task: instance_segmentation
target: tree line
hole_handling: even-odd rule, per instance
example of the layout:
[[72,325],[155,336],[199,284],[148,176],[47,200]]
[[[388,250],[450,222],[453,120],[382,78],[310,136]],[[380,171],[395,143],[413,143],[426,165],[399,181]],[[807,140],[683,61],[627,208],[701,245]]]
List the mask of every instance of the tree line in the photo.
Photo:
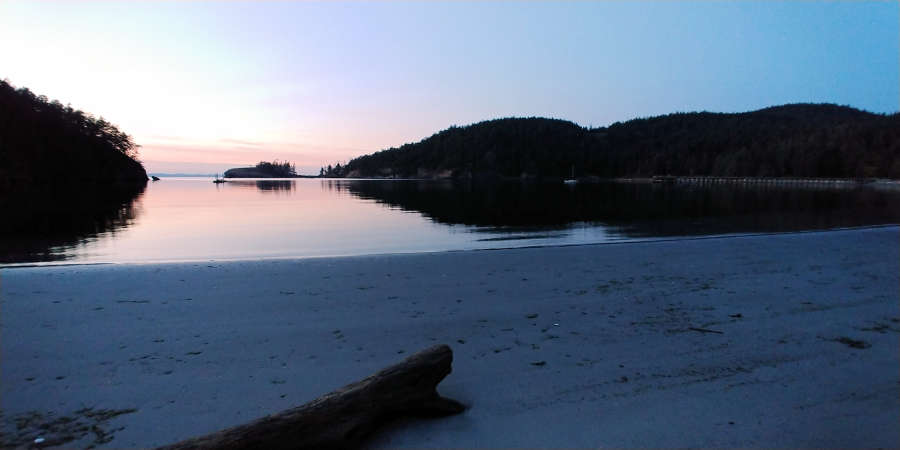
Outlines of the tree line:
[[130,136],[102,117],[97,117],[42,95],[37,95],[27,88],[16,88],[6,80],[0,80],[0,189],[22,189],[73,181],[124,184],[141,184],[146,182],[147,176],[143,166],[136,160],[138,148]]
[[565,120],[538,118],[510,118],[490,120],[462,127],[450,127],[421,141],[355,158],[343,165],[323,167],[319,173],[324,176],[343,177],[568,177],[574,167],[577,176],[622,177],[665,175],[780,177],[900,178],[900,114],[881,115],[832,104],[791,104],[742,113],[679,113],[615,123],[607,127],[586,128]]
[[288,161],[284,161],[282,162],[277,159],[271,162],[261,161],[254,167],[257,169],[276,177],[293,177],[297,175],[295,165]]

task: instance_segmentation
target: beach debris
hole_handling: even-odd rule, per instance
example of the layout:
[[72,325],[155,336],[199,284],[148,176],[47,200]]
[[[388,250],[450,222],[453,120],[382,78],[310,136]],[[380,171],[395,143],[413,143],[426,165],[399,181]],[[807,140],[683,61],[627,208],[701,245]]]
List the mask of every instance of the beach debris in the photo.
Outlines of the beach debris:
[[362,380],[346,386],[303,405],[261,418],[249,423],[161,447],[167,449],[232,448],[356,448],[382,423],[397,416],[420,416],[433,417],[457,414],[465,410],[465,406],[454,400],[441,397],[436,390],[436,385],[452,371],[452,351],[448,345],[437,345],[419,352]]
[[535,361],[530,363],[531,365],[536,366],[542,366],[546,365],[546,361],[540,360],[542,361]]
[[[0,448],[43,448],[47,447],[64,448],[91,448],[111,442],[114,438],[115,432],[123,430],[124,426],[113,427],[108,422],[120,415],[134,413],[137,409],[122,409],[118,410],[108,409],[83,408],[64,415],[59,415],[53,412],[45,412],[34,410],[25,412],[9,418],[14,425],[11,429],[5,429],[0,442]],[[75,441],[80,441],[76,447]]]
[[720,331],[702,328],[694,327],[689,327],[688,330],[695,331],[703,333],[707,333],[724,334],[724,332]]
[[842,337],[832,340],[836,342],[842,343],[850,347],[859,349],[863,349],[871,347],[871,344],[864,341],[852,339],[848,337]]

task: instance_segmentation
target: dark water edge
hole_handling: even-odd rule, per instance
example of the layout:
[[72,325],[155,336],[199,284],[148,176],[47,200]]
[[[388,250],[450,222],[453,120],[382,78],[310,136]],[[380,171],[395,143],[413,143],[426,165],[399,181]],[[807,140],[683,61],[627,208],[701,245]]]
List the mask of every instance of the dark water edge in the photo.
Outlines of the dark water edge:
[[829,229],[900,223],[900,190],[878,189],[862,185],[826,188],[779,185],[716,185],[621,183],[611,182],[568,185],[560,183],[526,183],[390,182],[357,180],[334,182],[332,189],[345,190],[360,198],[372,200],[390,207],[423,214],[433,221],[446,224],[465,224],[481,232],[563,230],[577,223],[610,227],[626,238],[669,237],[740,233],[763,233]]
[[4,220],[0,222],[0,263],[45,262],[62,261],[70,258],[65,250],[83,244],[105,233],[115,233],[126,228],[137,220],[141,213],[139,200],[146,188],[146,183],[131,186],[101,187],[82,185],[75,189],[70,186],[39,189],[0,196],[0,210],[4,211]]

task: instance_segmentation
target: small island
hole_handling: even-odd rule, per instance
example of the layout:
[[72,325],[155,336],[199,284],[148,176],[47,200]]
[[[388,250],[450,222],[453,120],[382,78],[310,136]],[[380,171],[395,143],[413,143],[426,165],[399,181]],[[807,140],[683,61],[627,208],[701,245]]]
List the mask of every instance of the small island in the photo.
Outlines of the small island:
[[232,168],[224,172],[224,178],[316,178],[312,176],[298,175],[294,164],[288,161],[279,161],[277,159],[271,162],[261,161],[253,167]]

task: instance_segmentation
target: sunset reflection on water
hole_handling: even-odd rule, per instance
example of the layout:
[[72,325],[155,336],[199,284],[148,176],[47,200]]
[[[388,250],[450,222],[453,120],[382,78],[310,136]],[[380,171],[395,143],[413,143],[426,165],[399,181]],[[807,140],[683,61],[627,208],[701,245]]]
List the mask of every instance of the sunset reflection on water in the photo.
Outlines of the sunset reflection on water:
[[566,186],[561,183],[455,183],[443,181],[315,179],[235,179],[215,185],[210,178],[163,178],[132,197],[112,197],[97,207],[79,195],[81,205],[57,204],[50,200],[18,201],[4,206],[21,209],[19,216],[28,218],[0,240],[0,265],[73,263],[195,261],[333,256],[577,244],[723,234],[792,231],[900,223],[900,192],[871,189],[806,189],[734,186],[721,188],[605,183]]
[[184,178],[180,179],[164,179],[151,185],[139,201],[143,213],[139,220],[115,238],[102,235],[92,246],[104,245],[108,251],[90,251],[73,258],[85,261],[154,261],[208,259],[229,259],[340,255],[391,252],[411,252],[444,249],[441,244],[449,244],[454,248],[463,248],[464,235],[457,242],[441,228],[416,214],[400,214],[368,200],[361,200],[344,190],[334,189],[334,183],[327,180],[236,180],[217,185],[206,179]]

